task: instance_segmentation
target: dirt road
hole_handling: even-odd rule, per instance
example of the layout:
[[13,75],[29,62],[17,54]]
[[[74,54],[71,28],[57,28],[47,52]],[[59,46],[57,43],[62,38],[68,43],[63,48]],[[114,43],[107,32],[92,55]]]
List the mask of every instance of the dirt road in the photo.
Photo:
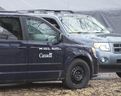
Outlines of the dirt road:
[[0,90],[0,96],[121,96],[121,80],[120,78],[115,75],[117,74],[112,73],[108,74],[110,73],[102,74],[102,73],[96,78],[95,78],[89,82],[88,86],[85,88],[76,90],[72,90],[64,89],[61,83],[51,83],[47,84],[49,83],[40,84],[36,83],[38,84],[33,84],[17,86],[9,87],[1,87]]

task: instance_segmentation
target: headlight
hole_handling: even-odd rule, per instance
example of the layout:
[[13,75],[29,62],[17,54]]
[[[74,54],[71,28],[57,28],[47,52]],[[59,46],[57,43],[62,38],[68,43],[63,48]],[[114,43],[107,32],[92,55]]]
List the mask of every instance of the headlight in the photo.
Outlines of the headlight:
[[94,48],[99,49],[103,51],[110,51],[110,47],[109,43],[94,43]]

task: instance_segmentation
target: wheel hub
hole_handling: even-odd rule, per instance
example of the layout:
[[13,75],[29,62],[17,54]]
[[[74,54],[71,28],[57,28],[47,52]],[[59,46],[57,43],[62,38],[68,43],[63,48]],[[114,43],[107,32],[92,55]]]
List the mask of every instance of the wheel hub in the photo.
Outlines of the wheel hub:
[[82,78],[83,80],[84,74],[84,70],[79,66],[77,66],[73,68],[72,71],[72,77],[71,75],[73,82],[77,83],[81,82]]

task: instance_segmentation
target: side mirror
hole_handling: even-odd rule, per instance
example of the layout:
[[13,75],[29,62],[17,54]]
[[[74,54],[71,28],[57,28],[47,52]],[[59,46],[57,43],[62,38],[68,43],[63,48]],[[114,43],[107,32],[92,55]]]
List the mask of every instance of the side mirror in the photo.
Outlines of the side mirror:
[[62,34],[58,34],[58,36],[54,36],[54,37],[48,39],[49,42],[47,43],[50,45],[54,45],[59,43],[63,41],[63,35]]
[[54,41],[53,44],[57,44],[62,42],[63,40],[63,35],[61,34],[59,34]]

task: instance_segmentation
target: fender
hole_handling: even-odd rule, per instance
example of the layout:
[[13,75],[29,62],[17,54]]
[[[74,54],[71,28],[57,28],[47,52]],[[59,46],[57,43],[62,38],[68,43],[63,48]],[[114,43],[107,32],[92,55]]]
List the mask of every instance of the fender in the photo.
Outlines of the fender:
[[[75,51],[75,48],[71,50],[67,53],[66,57],[67,56],[65,59],[64,65],[65,69],[66,70],[73,60],[77,58],[84,59],[84,58],[81,57],[89,58],[88,59],[90,63],[89,64],[89,66],[91,70],[91,75],[94,74],[95,66],[97,65],[94,65],[93,56],[94,58],[94,56],[90,54],[87,50],[83,49],[80,49],[79,51],[78,47]],[[87,60],[85,60],[85,61],[86,61]]]

